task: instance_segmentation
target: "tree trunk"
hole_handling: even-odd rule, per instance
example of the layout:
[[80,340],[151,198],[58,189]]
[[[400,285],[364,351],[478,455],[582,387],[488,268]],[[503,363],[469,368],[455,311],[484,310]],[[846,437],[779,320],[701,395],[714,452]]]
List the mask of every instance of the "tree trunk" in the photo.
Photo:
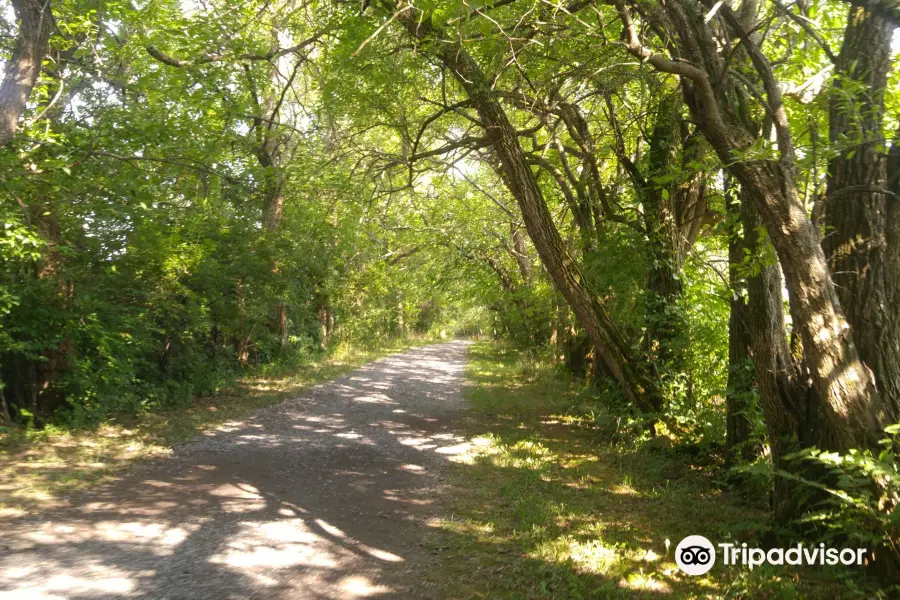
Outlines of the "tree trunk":
[[[268,149],[268,143],[264,142],[257,152],[261,165],[274,171],[266,174],[266,179],[262,210],[262,220],[266,231],[277,231],[281,223],[284,205],[283,182],[283,177]],[[289,337],[288,320],[286,303],[282,300],[275,304],[275,313],[274,324],[280,339],[282,349],[288,345]],[[278,266],[276,262],[272,266],[272,273],[278,273]]]
[[829,419],[829,434],[834,446],[839,449],[874,447],[888,421],[888,414],[869,370],[860,360],[851,331],[847,325],[820,245],[817,231],[809,219],[792,186],[774,164],[738,162],[734,170],[745,191],[759,211],[782,265],[792,301],[792,317],[795,330],[799,331],[814,384]]
[[329,332],[329,313],[327,307],[327,301],[321,298],[318,303],[318,307],[317,314],[320,326],[320,347],[322,350],[326,350],[328,342]]
[[[872,374],[861,361],[834,287],[817,231],[798,196],[793,178],[796,167],[785,109],[769,63],[728,5],[705,0],[710,9],[715,5],[734,33],[741,37],[767,95],[768,108],[775,123],[780,155],[777,160],[747,160],[744,156],[756,139],[754,133],[743,127],[716,90],[724,73],[722,56],[700,6],[689,0],[677,0],[664,4],[666,21],[664,28],[670,30],[675,61],[644,49],[624,5],[618,3],[630,49],[657,69],[682,76],[692,115],[723,163],[728,165],[740,183],[743,193],[756,207],[778,255],[791,298],[793,328],[800,333],[808,367],[820,402],[826,416],[828,447],[839,449],[876,447],[889,418],[887,406],[879,394]],[[651,19],[659,19],[658,15],[647,15]]]
[[9,425],[13,424],[12,418],[8,403],[7,403],[4,389],[4,385],[0,381],[0,422]]
[[890,230],[890,205],[898,201],[887,194],[886,142],[883,130],[884,93],[891,64],[891,43],[893,27],[885,18],[857,6],[851,6],[842,47],[837,60],[835,88],[831,94],[829,130],[831,143],[842,148],[841,154],[829,161],[827,192],[824,204],[825,235],[822,243],[845,315],[851,326],[861,359],[873,371],[878,389],[891,408],[890,420],[900,420],[900,299],[900,248]]
[[671,177],[673,163],[678,146],[678,113],[681,103],[672,99],[662,101],[659,107],[650,140],[648,173],[646,177],[635,176],[635,186],[642,206],[648,242],[648,274],[645,304],[647,348],[653,377],[669,381],[681,371],[682,344],[685,340],[687,323],[678,305],[683,292],[681,273],[683,254],[675,208],[677,185],[656,182],[663,176]]
[[[815,442],[808,437],[812,426],[806,419],[810,412],[806,385],[801,379],[788,347],[782,296],[782,278],[776,265],[761,267],[759,273],[747,278],[748,300],[746,313],[756,381],[775,470],[790,470],[793,466],[784,460],[785,454]],[[777,520],[784,522],[795,516],[798,501],[793,481],[781,476],[775,476],[772,506]],[[755,207],[748,199],[741,199],[741,214],[745,243],[752,256],[762,251],[758,232],[761,222]]]
[[518,265],[523,282],[526,286],[530,286],[532,282],[532,266],[531,259],[528,257],[525,242],[524,235],[519,225],[514,223],[510,223],[510,227],[512,240],[512,247],[515,259]]
[[0,85],[0,147],[9,144],[15,136],[20,118],[38,78],[43,60],[49,49],[49,38],[54,25],[49,0],[11,0],[19,28],[11,57],[4,67],[3,81]]
[[[34,266],[35,279],[52,282],[56,294],[45,299],[56,309],[64,314],[70,309],[73,295],[73,284],[64,271],[64,259],[59,247],[62,243],[62,233],[60,225],[50,202],[40,202],[28,208],[31,215],[30,219],[47,245]],[[41,352],[42,360],[36,361],[30,360],[33,377],[31,381],[31,407],[36,419],[49,415],[65,402],[64,394],[54,385],[65,376],[70,367],[70,356],[74,347],[72,339],[62,338],[55,345],[43,348]]]
[[284,203],[283,186],[282,177],[278,174],[270,174],[267,179],[262,211],[263,213],[263,224],[266,229],[273,232],[279,228],[282,218]]
[[557,287],[563,294],[590,338],[598,357],[629,399],[636,407],[649,412],[657,412],[662,405],[654,381],[649,377],[644,364],[633,356],[630,347],[596,295],[589,287],[579,267],[567,251],[519,142],[516,130],[509,120],[488,80],[472,56],[457,42],[444,41],[433,29],[429,15],[417,15],[410,9],[398,11],[398,17],[412,36],[429,47],[451,72],[465,91],[479,115],[487,136],[505,174],[506,183],[520,208],[527,231],[544,265]]
[[729,365],[726,395],[726,462],[730,465],[749,461],[752,457],[750,441],[752,425],[749,416],[753,409],[753,398],[754,378],[748,366],[752,367],[750,356],[750,347],[749,310],[745,296],[746,282],[741,270],[747,246],[740,230],[740,207],[733,199],[728,186],[726,190],[726,203],[731,217],[730,222],[737,221],[729,239],[729,286],[730,290],[729,339]]
[[236,354],[240,365],[245,367],[248,363],[249,357],[249,336],[246,332],[246,307],[244,293],[244,284],[243,279],[237,279],[235,291],[238,322],[237,325],[237,333],[234,340]]
[[405,335],[406,331],[405,311],[404,304],[404,299],[402,291],[398,290],[395,298],[397,315],[396,324],[396,331],[401,336]]
[[753,454],[751,445],[752,423],[749,417],[753,409],[752,399],[754,379],[748,369],[751,365],[749,347],[748,312],[745,300],[732,290],[729,320],[729,362],[726,395],[726,463],[730,465],[747,462],[752,459]]

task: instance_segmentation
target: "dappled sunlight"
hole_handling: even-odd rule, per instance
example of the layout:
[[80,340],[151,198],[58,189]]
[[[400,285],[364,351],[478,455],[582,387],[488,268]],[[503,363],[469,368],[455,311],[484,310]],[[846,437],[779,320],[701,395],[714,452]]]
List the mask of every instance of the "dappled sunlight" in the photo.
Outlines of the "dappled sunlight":
[[337,568],[341,561],[352,555],[349,551],[329,543],[327,539],[312,533],[306,522],[300,519],[291,519],[274,522],[264,523],[251,522],[242,523],[231,541],[227,543],[225,549],[209,558],[211,564],[222,564],[235,569],[259,568],[276,569],[300,565],[329,569]]
[[[257,377],[246,380],[213,396],[194,398],[190,407],[143,414],[138,417],[103,424],[94,429],[73,433],[53,426],[22,432],[0,433],[0,518],[14,515],[10,511],[30,509],[37,503],[47,507],[57,504],[60,496],[100,481],[113,481],[113,475],[122,468],[142,459],[166,457],[170,454],[172,444],[182,442],[198,434],[215,435],[217,429],[235,431],[251,426],[242,418],[255,409],[275,404],[313,384],[342,375],[366,361],[400,348],[387,346],[379,352],[343,347],[327,361],[302,365],[295,374],[284,377]],[[374,389],[388,389],[394,384],[374,382]]]
[[258,511],[266,507],[266,501],[252,485],[243,485],[225,484],[211,489],[208,493],[213,496],[218,498],[218,506],[222,511],[230,513],[244,513]]
[[133,430],[105,425],[93,436],[78,436],[67,434],[53,437],[52,430],[45,435],[45,440],[30,444],[26,450],[7,457],[0,472],[0,505],[11,505],[4,508],[13,509],[12,502],[22,506],[35,502],[48,505],[54,500],[53,489],[76,487],[80,481],[96,481],[137,458],[166,456],[170,451],[160,446],[143,442]]
[[[263,523],[253,522],[241,522],[239,530],[223,551],[209,558],[211,564],[222,565],[231,570],[242,574],[266,587],[276,587],[282,579],[277,574],[278,570],[302,568],[301,574],[303,588],[327,584],[327,578],[322,573],[346,571],[348,566],[356,564],[362,555],[383,563],[397,563],[405,561],[402,557],[388,551],[359,542],[337,527],[318,517],[310,522],[297,518]],[[338,587],[355,597],[387,592],[391,589],[382,585],[375,585],[369,578],[355,575],[340,579]]]
[[387,551],[371,547],[360,543],[355,546],[363,552],[381,561],[394,563],[405,562],[402,557]]
[[425,468],[419,465],[406,464],[398,467],[401,470],[413,473],[425,473]]
[[619,495],[632,496],[636,496],[640,495],[638,491],[626,483],[622,483],[614,485],[609,488],[612,493]]
[[440,447],[435,451],[440,454],[449,455],[453,456],[462,454],[469,450],[469,443],[462,442],[464,443],[455,444],[455,445]]
[[395,405],[398,403],[394,401],[388,396],[377,392],[371,392],[373,393],[362,395],[357,395],[353,397],[353,402],[360,402],[384,404]]
[[431,438],[427,437],[398,437],[397,440],[402,445],[415,447],[420,450],[429,450],[437,448],[437,444],[431,444]]
[[[0,599],[26,598],[30,600],[114,598],[161,598],[169,588],[188,598],[329,598],[369,598],[395,594],[397,572],[421,554],[418,544],[424,523],[437,515],[436,491],[443,485],[438,467],[470,447],[443,419],[459,412],[462,366],[445,361],[446,350],[425,348],[363,368],[352,376],[327,383],[281,405],[237,419],[222,420],[222,425],[177,448],[172,456],[124,474],[119,480],[99,487],[43,514],[37,526],[27,514],[8,512],[9,533],[0,544]],[[417,394],[392,393],[414,379]],[[460,358],[466,347],[462,344],[451,346]]]
[[0,506],[0,520],[6,518],[11,519],[25,516],[28,512],[23,509],[19,508],[9,507]]
[[351,576],[343,579],[339,584],[340,588],[352,597],[364,598],[388,593],[392,590],[386,586],[378,585],[374,585],[368,578],[361,576]]
[[577,568],[588,572],[610,576],[620,576],[627,567],[625,560],[634,553],[624,552],[619,548],[607,545],[602,539],[595,539],[583,540],[571,535],[565,535],[538,545],[530,555],[541,560],[565,563],[570,560]]
[[114,569],[103,574],[91,573],[90,577],[79,577],[68,575],[62,575],[52,576],[42,583],[35,585],[27,585],[13,592],[0,592],[0,600],[34,600],[38,599],[53,600],[62,600],[72,597],[78,597],[89,598],[112,594],[122,597],[127,597],[133,595],[135,583],[132,578],[125,576],[116,576]]
[[671,586],[666,582],[662,580],[656,574],[648,573],[638,572],[629,574],[618,583],[623,589],[639,592],[643,591],[650,592],[655,592],[665,594],[671,594],[673,591]]
[[483,442],[479,445],[474,445],[473,461],[486,460],[497,467],[521,468],[539,470],[548,463],[555,461],[556,457],[552,455],[548,449],[538,442],[527,440],[521,440],[511,446],[507,446],[502,444],[489,446]]
[[429,498],[417,498],[406,496],[399,490],[392,490],[388,489],[383,491],[383,498],[393,502],[422,506],[433,504],[434,500]]
[[[740,525],[761,515],[742,504],[724,499],[712,485],[706,472],[691,471],[689,463],[664,454],[610,445],[599,437],[592,417],[578,412],[585,399],[561,386],[551,373],[519,386],[495,387],[495,378],[482,379],[481,373],[496,365],[499,373],[509,366],[477,345],[471,352],[473,368],[468,371],[473,383],[467,395],[478,418],[471,421],[466,454],[457,456],[453,518],[444,518],[437,526],[442,535],[433,543],[446,559],[445,568],[465,597],[519,598],[524,597],[626,597],[633,595],[684,597],[705,597],[720,590],[718,580],[687,577],[675,566],[671,541],[692,533],[733,535]],[[703,512],[697,510],[698,503],[716,497]],[[543,594],[531,594],[531,590],[546,590]]]
[[145,545],[147,551],[162,556],[169,554],[193,532],[198,528],[199,524],[184,524],[176,526],[168,526],[162,523],[146,521],[122,521],[104,520],[91,523],[76,523],[72,525],[60,525],[44,524],[32,531],[21,535],[17,541],[17,548],[21,550],[32,549],[40,545],[74,545],[97,540],[108,542],[124,541],[131,545]]

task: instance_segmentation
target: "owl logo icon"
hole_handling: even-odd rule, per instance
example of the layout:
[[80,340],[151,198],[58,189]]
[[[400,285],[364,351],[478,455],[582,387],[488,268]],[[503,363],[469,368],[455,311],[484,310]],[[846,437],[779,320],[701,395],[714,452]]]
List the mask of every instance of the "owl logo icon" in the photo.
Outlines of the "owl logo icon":
[[675,560],[679,568],[684,572],[689,575],[695,576],[704,574],[710,571],[715,562],[715,552],[713,544],[705,537],[697,535],[692,535],[683,539],[676,548],[675,553]]

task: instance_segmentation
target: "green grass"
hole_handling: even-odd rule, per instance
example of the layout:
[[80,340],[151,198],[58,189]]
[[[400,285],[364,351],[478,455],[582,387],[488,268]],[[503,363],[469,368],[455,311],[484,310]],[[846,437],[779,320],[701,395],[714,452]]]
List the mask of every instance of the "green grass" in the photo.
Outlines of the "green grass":
[[65,495],[112,477],[123,468],[139,460],[168,454],[176,444],[187,440],[202,432],[212,430],[227,422],[242,418],[257,409],[279,403],[311,386],[343,375],[370,361],[430,340],[397,340],[374,350],[343,346],[321,360],[300,366],[287,375],[248,378],[214,396],[195,398],[190,406],[110,421],[91,429],[71,430],[50,426],[40,430],[12,430],[0,434],[0,516],[22,514],[51,505]]
[[718,566],[703,577],[684,576],[674,562],[674,547],[688,534],[701,534],[713,541],[757,542],[770,526],[764,504],[723,490],[714,479],[722,470],[715,457],[639,441],[639,432],[607,410],[598,394],[558,373],[552,366],[518,358],[516,353],[482,342],[472,347],[468,369],[470,412],[465,426],[473,449],[455,465],[448,516],[433,525],[437,528],[429,539],[429,548],[438,556],[433,577],[444,598],[551,599],[607,598],[611,597],[744,598],[866,597],[852,592],[857,581],[844,572],[819,573],[812,577],[791,572]]

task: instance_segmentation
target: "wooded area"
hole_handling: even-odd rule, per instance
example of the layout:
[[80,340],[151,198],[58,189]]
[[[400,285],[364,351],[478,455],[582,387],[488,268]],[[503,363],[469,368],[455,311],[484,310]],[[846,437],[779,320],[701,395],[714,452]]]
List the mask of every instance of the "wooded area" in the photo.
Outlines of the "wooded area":
[[11,0],[2,20],[0,302],[0,425],[6,430],[46,427],[87,428],[119,415],[159,411],[210,394],[242,375],[291,368],[342,343],[372,345],[409,335],[496,337],[523,354],[546,356],[585,381],[650,444],[699,448],[720,458],[723,476],[733,488],[764,483],[775,522],[870,549],[870,572],[888,580],[900,573],[900,476],[895,456],[900,440],[900,74],[896,66],[900,10],[891,0],[364,0],[132,0]]

